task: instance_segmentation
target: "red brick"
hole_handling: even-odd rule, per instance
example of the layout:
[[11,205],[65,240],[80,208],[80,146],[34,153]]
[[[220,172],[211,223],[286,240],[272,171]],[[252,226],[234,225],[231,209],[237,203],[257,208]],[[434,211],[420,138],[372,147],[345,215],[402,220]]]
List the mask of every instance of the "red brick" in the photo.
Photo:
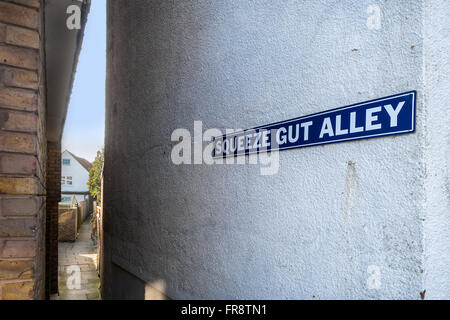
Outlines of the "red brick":
[[40,1],[38,0],[7,0],[7,1],[19,4],[24,5],[31,7],[38,8],[40,7]]
[[9,25],[1,24],[0,22],[0,42],[8,44],[27,47],[31,48],[38,49],[40,44],[39,34],[37,31],[23,28]]
[[8,283],[2,285],[2,300],[29,300],[33,299],[34,295],[34,282],[29,281],[27,282]]
[[37,108],[37,95],[34,91],[22,89],[14,88],[0,88],[0,107],[4,107],[14,109],[25,111],[35,111]]
[[24,280],[29,279],[33,276],[34,270],[34,265],[33,261],[29,260],[19,260],[15,261],[7,260],[0,260],[0,280]]
[[31,258],[35,256],[36,252],[36,247],[35,249],[36,244],[34,240],[0,240],[0,258]]
[[7,25],[3,24],[0,23],[0,43],[6,42],[6,35]]
[[46,251],[48,264],[47,265],[47,273],[49,282],[50,292],[56,292],[58,287],[58,272],[57,268],[58,262],[58,203],[61,197],[61,189],[60,185],[61,181],[61,147],[60,143],[47,142],[47,149],[48,158],[47,163],[47,192],[46,205],[47,213],[46,217],[47,221],[46,227],[47,231],[46,245],[49,249]]
[[37,179],[33,178],[3,177],[0,176],[0,193],[4,194],[19,195],[34,195],[40,193],[40,186]]
[[36,114],[24,112],[20,112],[9,110],[0,110],[0,130],[16,131],[33,133],[37,131],[37,126],[38,118]]
[[7,237],[31,237],[35,235],[36,227],[35,219],[8,219],[0,218],[0,237],[6,238]]
[[38,54],[35,50],[26,48],[22,48],[14,47],[6,45],[0,45],[0,63],[12,66],[19,67],[27,69],[37,70],[38,66]]
[[0,151],[11,152],[16,152],[33,154],[36,153],[36,137],[34,136],[20,133],[6,132],[0,132]]
[[32,175],[36,174],[37,168],[37,161],[36,157],[29,155],[4,154],[3,154],[0,153],[0,173],[9,174],[19,174]]
[[13,24],[27,27],[37,29],[39,22],[39,16],[38,12],[34,9],[25,7],[11,3],[4,2],[0,2],[0,21]]
[[35,216],[40,206],[41,200],[39,197],[2,196],[1,196],[0,197],[0,216],[6,217],[9,216]]
[[0,66],[0,83],[8,87],[17,87],[24,88],[33,89],[37,90],[39,82],[38,76],[36,71],[31,71],[13,68],[11,67]]

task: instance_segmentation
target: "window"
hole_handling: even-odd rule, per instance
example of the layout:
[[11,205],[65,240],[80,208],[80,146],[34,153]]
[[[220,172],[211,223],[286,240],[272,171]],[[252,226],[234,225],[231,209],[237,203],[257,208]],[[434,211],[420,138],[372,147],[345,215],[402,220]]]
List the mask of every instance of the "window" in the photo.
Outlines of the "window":
[[72,181],[69,181],[68,179],[67,183],[68,185],[72,185]]
[[63,159],[63,165],[65,165],[70,166],[70,159]]
[[69,196],[63,196],[61,199],[62,202],[70,202],[71,201],[71,197]]

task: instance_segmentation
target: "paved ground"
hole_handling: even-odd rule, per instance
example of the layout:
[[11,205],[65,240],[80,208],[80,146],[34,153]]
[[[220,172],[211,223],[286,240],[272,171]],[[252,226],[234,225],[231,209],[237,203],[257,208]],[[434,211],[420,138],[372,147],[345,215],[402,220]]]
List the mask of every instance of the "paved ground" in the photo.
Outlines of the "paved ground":
[[52,299],[59,300],[100,300],[99,287],[100,283],[96,268],[97,266],[97,260],[96,247],[91,239],[92,227],[87,219],[82,225],[80,231],[77,241],[73,243],[67,242],[59,242],[59,277],[58,281],[59,285],[59,296],[55,295]]

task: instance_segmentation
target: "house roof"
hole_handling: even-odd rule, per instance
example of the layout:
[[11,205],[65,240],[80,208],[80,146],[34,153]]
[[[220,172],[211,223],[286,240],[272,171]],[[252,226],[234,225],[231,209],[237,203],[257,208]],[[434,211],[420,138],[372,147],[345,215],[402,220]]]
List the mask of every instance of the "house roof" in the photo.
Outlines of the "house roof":
[[71,151],[65,150],[73,157],[88,171],[92,168],[92,164],[87,160],[83,158],[77,156],[70,152]]

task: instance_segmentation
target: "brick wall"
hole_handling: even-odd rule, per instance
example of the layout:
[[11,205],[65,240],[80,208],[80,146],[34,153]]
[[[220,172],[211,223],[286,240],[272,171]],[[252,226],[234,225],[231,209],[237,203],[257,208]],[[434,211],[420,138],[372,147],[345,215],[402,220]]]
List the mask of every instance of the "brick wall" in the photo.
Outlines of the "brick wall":
[[45,297],[45,262],[46,170],[47,154],[45,102],[45,82],[43,45],[43,6],[40,0],[0,0],[0,299],[40,299]]
[[61,200],[61,147],[59,143],[48,142],[47,147],[47,194],[46,203],[47,209],[46,226],[47,230],[46,235],[46,270],[47,296],[58,292],[58,220],[58,204]]

